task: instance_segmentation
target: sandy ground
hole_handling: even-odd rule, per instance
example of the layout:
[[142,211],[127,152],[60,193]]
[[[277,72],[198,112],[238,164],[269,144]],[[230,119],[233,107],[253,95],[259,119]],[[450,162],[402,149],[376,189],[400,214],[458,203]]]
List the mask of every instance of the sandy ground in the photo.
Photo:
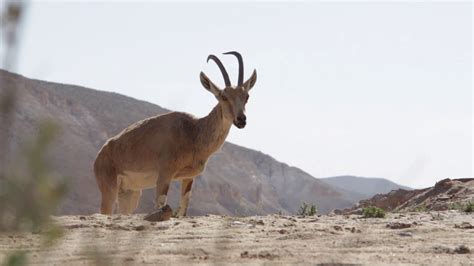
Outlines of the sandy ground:
[[[53,245],[47,248],[41,247],[41,234],[25,233],[1,233],[0,238],[0,263],[10,253],[19,249],[28,251],[28,261],[33,264],[62,265],[107,264],[156,264],[160,263],[179,264],[221,264],[225,263],[242,264],[287,264],[294,263],[335,265],[348,264],[416,264],[441,265],[474,264],[474,214],[467,214],[456,211],[423,213],[394,213],[383,219],[365,219],[358,215],[344,216],[320,216],[308,217],[280,216],[248,217],[242,218],[222,216],[189,217],[161,222],[148,222],[143,220],[143,215],[121,216],[108,217],[101,215],[55,217],[56,221],[65,228],[65,235]],[[394,229],[386,226],[407,228]]]

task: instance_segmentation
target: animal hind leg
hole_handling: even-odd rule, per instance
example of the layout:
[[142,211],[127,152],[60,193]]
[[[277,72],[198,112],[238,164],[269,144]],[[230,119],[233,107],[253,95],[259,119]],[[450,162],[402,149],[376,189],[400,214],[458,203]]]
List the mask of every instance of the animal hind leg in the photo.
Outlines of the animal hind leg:
[[111,163],[108,156],[107,149],[102,148],[99,153],[94,164],[94,172],[99,189],[101,193],[101,213],[109,215],[113,213],[115,204],[117,199],[117,195],[119,186],[115,169]]
[[117,181],[115,175],[110,175],[98,173],[96,171],[96,178],[101,194],[101,214],[111,215],[114,210],[114,206],[117,200],[118,186]]
[[120,214],[131,214],[137,207],[142,193],[141,190],[137,191],[129,190],[123,190],[121,188],[118,194],[118,209]]
[[188,206],[191,195],[192,185],[194,180],[192,178],[190,179],[186,179],[182,180],[181,187],[181,192],[180,205],[177,213],[177,217],[181,217],[186,216]]

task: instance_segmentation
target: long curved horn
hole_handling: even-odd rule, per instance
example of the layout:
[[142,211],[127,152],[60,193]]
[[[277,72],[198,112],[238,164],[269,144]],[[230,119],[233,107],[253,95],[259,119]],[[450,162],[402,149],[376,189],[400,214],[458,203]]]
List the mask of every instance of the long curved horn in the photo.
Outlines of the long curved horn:
[[208,63],[210,59],[214,60],[215,62],[218,66],[223,76],[226,87],[230,87],[231,85],[230,79],[228,74],[225,68],[222,63],[216,56],[211,54],[211,55],[208,56],[207,61]]
[[235,51],[230,51],[223,54],[230,54],[236,56],[238,60],[239,66],[238,84],[238,86],[242,86],[243,82],[244,74],[244,69],[243,60],[241,54]]

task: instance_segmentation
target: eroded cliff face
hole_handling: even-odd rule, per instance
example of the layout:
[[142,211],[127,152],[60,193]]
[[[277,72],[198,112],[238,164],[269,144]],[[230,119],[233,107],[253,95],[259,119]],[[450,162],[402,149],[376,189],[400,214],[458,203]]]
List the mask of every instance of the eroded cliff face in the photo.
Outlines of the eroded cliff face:
[[[60,126],[61,135],[56,139],[49,155],[52,169],[57,175],[70,177],[70,190],[59,210],[61,214],[93,213],[98,211],[100,195],[92,171],[92,167],[96,154],[107,138],[113,136],[132,123],[148,117],[169,112],[161,107],[118,94],[98,91],[77,86],[60,84],[29,79],[15,74],[0,70],[0,90],[14,86],[18,93],[18,100],[14,115],[14,123],[9,133],[9,144],[8,153],[10,158],[21,158],[22,146],[34,135],[42,121],[50,120]],[[317,205],[320,212],[327,212],[333,209],[352,206],[353,202],[343,194],[299,169],[277,161],[265,154],[226,142],[223,148],[211,157],[205,171],[195,183],[188,213],[192,215],[200,215],[209,213],[235,215],[259,215],[279,212],[286,213],[295,213],[303,201]],[[144,192],[137,212],[147,212],[153,209],[154,192],[152,188]],[[174,182],[169,193],[171,206],[177,206],[179,184]]]
[[369,199],[360,201],[356,206],[347,209],[336,211],[336,213],[344,213],[348,214],[355,213],[361,213],[363,208],[370,206],[375,206],[390,211],[441,211],[460,208],[470,202],[474,202],[474,178],[452,179],[447,178],[438,182],[432,187],[423,189],[409,190],[400,189],[392,191],[386,194],[378,194]]

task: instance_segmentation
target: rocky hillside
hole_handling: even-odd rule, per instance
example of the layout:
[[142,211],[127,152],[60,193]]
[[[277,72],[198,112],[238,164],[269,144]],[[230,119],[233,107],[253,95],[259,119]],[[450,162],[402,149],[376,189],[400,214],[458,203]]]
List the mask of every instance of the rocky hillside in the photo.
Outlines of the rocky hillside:
[[384,194],[397,189],[411,190],[411,188],[403,186],[386,179],[382,178],[372,178],[352,176],[336,176],[334,177],[323,178],[319,179],[335,188],[342,193],[346,195],[356,202],[361,200],[370,198],[377,194]]
[[[18,93],[18,104],[15,110],[13,128],[9,131],[7,152],[10,158],[17,158],[27,142],[34,135],[41,121],[50,120],[61,127],[61,135],[56,140],[50,155],[52,167],[56,174],[70,178],[70,190],[59,211],[63,214],[92,213],[97,212],[99,204],[99,193],[92,171],[93,162],[98,151],[106,139],[116,134],[129,124],[147,117],[168,112],[161,107],[118,94],[93,90],[77,86],[60,84],[29,79],[15,74],[0,70],[0,92],[9,87],[15,87]],[[195,184],[189,212],[192,216],[210,213],[236,215],[264,214],[280,212],[295,213],[303,201],[316,204],[321,212],[327,212],[331,209],[349,207],[354,203],[342,193],[299,169],[277,161],[265,154],[226,142],[221,150],[211,158],[205,172]],[[154,190],[147,190],[141,200],[138,212],[146,212],[153,209]],[[172,186],[169,197],[171,205],[176,207],[178,196],[178,182]]]
[[390,211],[429,211],[427,210],[442,211],[452,209],[461,209],[469,203],[474,201],[474,178],[464,178],[462,179],[444,179],[436,183],[435,186],[423,189],[408,190],[402,189],[394,190],[386,194],[378,194],[369,199],[360,201],[357,205],[351,208],[340,211],[336,211],[336,213],[344,213],[348,214],[357,213],[361,213],[362,209],[369,206],[375,206]]

